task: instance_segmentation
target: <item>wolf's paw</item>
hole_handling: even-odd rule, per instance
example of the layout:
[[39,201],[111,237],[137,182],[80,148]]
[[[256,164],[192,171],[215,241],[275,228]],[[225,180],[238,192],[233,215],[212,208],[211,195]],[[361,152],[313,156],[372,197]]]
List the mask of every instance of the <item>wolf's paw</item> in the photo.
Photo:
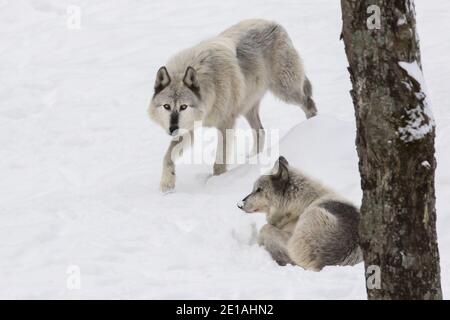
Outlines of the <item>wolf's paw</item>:
[[175,176],[170,174],[171,175],[163,175],[163,176],[160,183],[160,191],[165,194],[169,193],[174,191],[175,187]]
[[314,117],[317,116],[318,112],[317,109],[313,108],[315,109],[313,109],[306,111],[306,118],[309,119]]
[[175,188],[174,187],[170,187],[160,186],[160,190],[162,195],[167,195],[171,193],[174,193],[175,192]]
[[213,167],[213,175],[220,175],[226,172],[227,171],[226,164],[221,164],[215,163]]

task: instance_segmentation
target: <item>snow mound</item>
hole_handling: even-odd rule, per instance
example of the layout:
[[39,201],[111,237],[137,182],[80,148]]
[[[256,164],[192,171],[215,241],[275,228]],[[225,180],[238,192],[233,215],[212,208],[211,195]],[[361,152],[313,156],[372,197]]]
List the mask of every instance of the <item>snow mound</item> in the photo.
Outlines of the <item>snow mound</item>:
[[[358,161],[355,146],[355,123],[344,121],[328,116],[319,115],[295,126],[282,138],[279,148],[279,153],[289,161],[290,165],[301,170],[306,174],[324,183],[358,204],[362,195],[359,189]],[[232,169],[224,175],[210,178],[207,186],[218,191],[228,187],[230,192],[242,189],[249,192],[254,181],[263,173],[267,173],[274,163],[268,165],[242,165]]]

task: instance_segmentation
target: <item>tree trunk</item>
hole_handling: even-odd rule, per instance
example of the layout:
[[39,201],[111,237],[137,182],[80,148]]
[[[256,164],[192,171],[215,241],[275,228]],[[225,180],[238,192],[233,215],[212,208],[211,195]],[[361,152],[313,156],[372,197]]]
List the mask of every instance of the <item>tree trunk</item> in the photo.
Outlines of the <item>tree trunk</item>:
[[[360,238],[365,262],[366,276],[375,269],[380,271],[380,287],[368,280],[366,284],[369,299],[441,299],[439,256],[437,243],[434,178],[436,164],[434,153],[435,125],[427,99],[422,74],[418,36],[416,32],[415,10],[413,0],[341,0],[343,23],[343,36],[353,89],[351,93],[355,110],[357,129],[356,141],[363,194],[361,211]],[[379,21],[376,15],[379,11]]]

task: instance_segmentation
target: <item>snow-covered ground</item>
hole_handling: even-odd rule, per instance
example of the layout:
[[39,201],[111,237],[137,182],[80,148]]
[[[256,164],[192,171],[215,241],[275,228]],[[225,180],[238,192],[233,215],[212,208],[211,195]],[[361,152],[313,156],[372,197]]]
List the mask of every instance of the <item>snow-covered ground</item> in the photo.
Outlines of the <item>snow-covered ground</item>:
[[[293,165],[318,178],[358,204],[361,196],[354,143],[355,131],[352,103],[349,94],[350,84],[343,44],[339,39],[341,20],[339,1],[293,0],[162,1],[0,0],[0,298],[265,298],[269,299],[302,298],[365,298],[363,267],[328,267],[318,274],[294,266],[280,267],[255,242],[255,232],[264,222],[263,215],[246,215],[237,209],[236,202],[248,193],[260,170],[252,165],[237,166],[223,176],[211,178],[211,165],[179,165],[177,192],[162,196],[158,190],[162,157],[170,138],[147,118],[146,109],[151,96],[155,71],[176,51],[215,34],[244,18],[264,18],[277,20],[286,27],[304,59],[308,74],[315,88],[315,98],[321,115],[307,122],[298,107],[286,105],[268,95],[263,102],[262,117],[266,129],[280,129],[280,151]],[[450,2],[446,0],[416,0],[424,72],[437,125],[437,212],[443,289],[446,298],[450,293],[450,169],[450,87],[450,40],[444,36],[450,31]],[[81,9],[81,29],[75,31],[73,21],[67,22],[67,9]],[[80,271],[81,289],[70,286]],[[239,127],[246,128],[245,121],[240,121]]]

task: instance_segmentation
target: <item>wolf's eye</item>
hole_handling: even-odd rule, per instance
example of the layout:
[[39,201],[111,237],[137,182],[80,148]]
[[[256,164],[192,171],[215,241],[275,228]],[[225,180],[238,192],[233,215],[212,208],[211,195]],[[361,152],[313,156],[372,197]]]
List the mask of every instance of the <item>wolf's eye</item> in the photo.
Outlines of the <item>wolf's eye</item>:
[[170,110],[170,105],[169,104],[165,104],[163,105],[164,109],[169,110]]
[[180,106],[180,110],[182,111],[187,109],[188,106],[184,104]]
[[254,191],[257,193],[262,191],[262,189],[263,188],[259,187]]

